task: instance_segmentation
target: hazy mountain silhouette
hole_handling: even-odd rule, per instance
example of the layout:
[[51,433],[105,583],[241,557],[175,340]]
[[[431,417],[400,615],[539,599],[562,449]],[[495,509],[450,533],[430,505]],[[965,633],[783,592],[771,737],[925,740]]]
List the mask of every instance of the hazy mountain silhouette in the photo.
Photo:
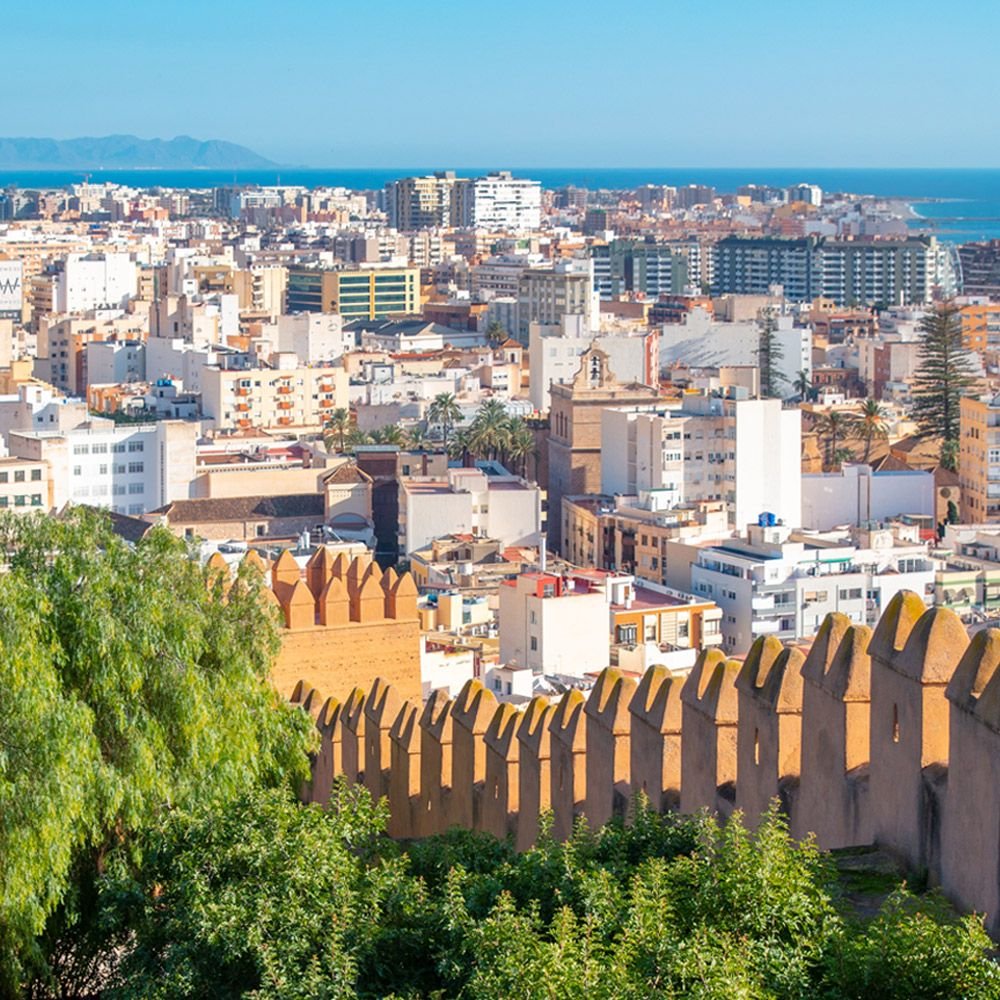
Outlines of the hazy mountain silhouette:
[[138,168],[187,169],[194,168],[237,169],[269,168],[277,165],[245,147],[222,140],[199,140],[183,135],[169,140],[157,139],[143,139],[130,135],[114,135],[102,137],[86,137],[64,140],[45,138],[0,138],[0,170],[27,169],[35,170],[58,169]]

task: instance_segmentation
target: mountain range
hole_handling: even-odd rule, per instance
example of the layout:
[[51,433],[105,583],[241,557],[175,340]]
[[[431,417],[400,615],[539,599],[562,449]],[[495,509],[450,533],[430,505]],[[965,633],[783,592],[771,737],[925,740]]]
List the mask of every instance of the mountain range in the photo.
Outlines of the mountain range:
[[0,138],[0,170],[96,169],[107,168],[130,169],[190,169],[199,168],[222,169],[263,169],[275,166],[273,162],[245,147],[222,140],[201,140],[185,136],[178,136],[172,139],[144,139],[131,135],[113,135],[102,137],[85,137],[62,140],[47,138]]

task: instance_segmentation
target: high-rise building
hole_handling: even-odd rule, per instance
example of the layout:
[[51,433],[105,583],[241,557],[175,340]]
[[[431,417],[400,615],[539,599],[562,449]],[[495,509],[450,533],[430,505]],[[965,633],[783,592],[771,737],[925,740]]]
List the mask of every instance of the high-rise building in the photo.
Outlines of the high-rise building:
[[970,243],[964,244],[958,248],[961,271],[961,283],[964,294],[972,296],[986,296],[1000,300],[1000,240],[992,240],[988,242]]
[[660,294],[680,294],[688,283],[688,256],[667,244],[650,239],[642,240],[618,239],[606,244],[597,244],[589,247],[589,256],[593,259],[595,287],[602,299],[612,299],[628,294],[638,293],[655,300]]
[[471,180],[456,181],[458,218],[453,224],[479,229],[518,232],[537,229],[541,227],[541,183],[537,181],[513,177],[509,171],[501,171]]
[[456,211],[456,177],[454,172],[446,171],[420,177],[409,177],[388,182],[384,189],[384,208],[388,216],[390,226],[401,231],[408,231],[431,228],[445,228],[460,224]]
[[823,295],[840,306],[880,303],[886,305],[911,304],[930,301],[936,293],[945,296],[955,294],[956,284],[952,255],[935,238],[926,236],[898,239],[833,240],[814,236],[800,238],[730,236],[716,242],[713,290],[716,294],[765,294],[775,285],[782,285],[786,299],[806,302]]
[[592,261],[575,259],[558,262],[550,268],[533,268],[522,271],[518,281],[517,330],[512,332],[521,343],[527,347],[530,324],[534,322],[545,324],[561,324],[566,315],[582,315],[586,330],[596,331],[598,327],[599,302],[594,285]]
[[288,269],[285,312],[290,313],[303,311],[310,312],[340,313],[347,322],[357,319],[375,319],[393,316],[412,315],[420,312],[420,291],[419,268],[368,267],[334,269],[310,265],[295,265]]

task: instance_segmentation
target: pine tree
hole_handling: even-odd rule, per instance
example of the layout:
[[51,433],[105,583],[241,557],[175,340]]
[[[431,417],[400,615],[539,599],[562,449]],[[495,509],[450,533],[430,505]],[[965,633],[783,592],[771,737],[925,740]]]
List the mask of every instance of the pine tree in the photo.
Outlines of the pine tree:
[[954,471],[956,466],[957,448],[960,432],[960,398],[969,393],[975,383],[974,375],[963,347],[961,326],[958,308],[948,303],[931,312],[921,321],[920,329],[924,336],[920,348],[920,362],[914,381],[912,414],[922,434],[942,436],[943,441],[941,459],[941,465]]
[[757,354],[760,377],[760,398],[772,398],[780,395],[779,384],[785,380],[779,369],[779,363],[783,356],[783,351],[776,334],[777,324],[773,311],[767,308],[758,315],[759,330]]

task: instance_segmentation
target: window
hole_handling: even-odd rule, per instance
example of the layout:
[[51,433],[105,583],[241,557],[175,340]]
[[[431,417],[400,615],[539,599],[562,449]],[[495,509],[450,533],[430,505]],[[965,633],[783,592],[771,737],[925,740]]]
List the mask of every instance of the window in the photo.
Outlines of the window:
[[128,514],[133,515],[141,514],[143,511],[143,504],[131,504],[128,508]]
[[533,610],[529,612],[529,620],[530,624],[537,624],[537,613]]
[[125,450],[125,443],[115,443],[112,447],[112,453],[123,453]]
[[629,644],[635,644],[637,637],[637,625],[633,624],[618,625],[616,630],[618,643]]
[[42,506],[42,498],[41,494],[33,494],[31,498],[31,506]]
[[144,442],[140,441],[129,441],[128,444],[128,452],[142,452],[144,449]]
[[144,462],[128,462],[128,473],[144,473]]
[[6,496],[0,496],[0,508],[5,508],[9,506],[9,498]]
[[42,477],[42,470],[37,468],[31,470],[31,476],[30,474],[31,481],[40,481]]
[[14,482],[25,482],[26,476],[25,470],[21,469],[19,470],[15,470],[14,475]]
[[806,591],[804,594],[804,601],[807,603],[816,603],[828,601],[828,592],[824,590],[822,591]]
[[108,446],[107,443],[96,443],[92,445],[91,450],[92,454],[106,454],[108,450]]
[[530,649],[533,651],[537,651],[538,647],[537,640],[537,636],[530,636]]
[[266,525],[262,524],[258,524],[256,527],[256,536],[261,537],[265,536],[266,532]]
[[0,483],[8,483],[9,479],[9,472],[0,472]]
[[21,507],[26,505],[26,499],[27,499],[25,495],[20,494],[15,496],[15,506]]
[[89,454],[89,446],[84,444],[79,445],[74,445],[73,450],[73,455],[84,455]]
[[73,476],[82,476],[82,466],[73,466]]
[[839,598],[842,600],[858,600],[862,598],[862,588],[841,588],[839,592]]
[[99,465],[99,474],[106,475],[108,471],[108,466],[105,462]]
[[144,484],[140,482],[141,483],[130,483],[128,486],[128,493],[133,495],[140,494],[144,493]]

